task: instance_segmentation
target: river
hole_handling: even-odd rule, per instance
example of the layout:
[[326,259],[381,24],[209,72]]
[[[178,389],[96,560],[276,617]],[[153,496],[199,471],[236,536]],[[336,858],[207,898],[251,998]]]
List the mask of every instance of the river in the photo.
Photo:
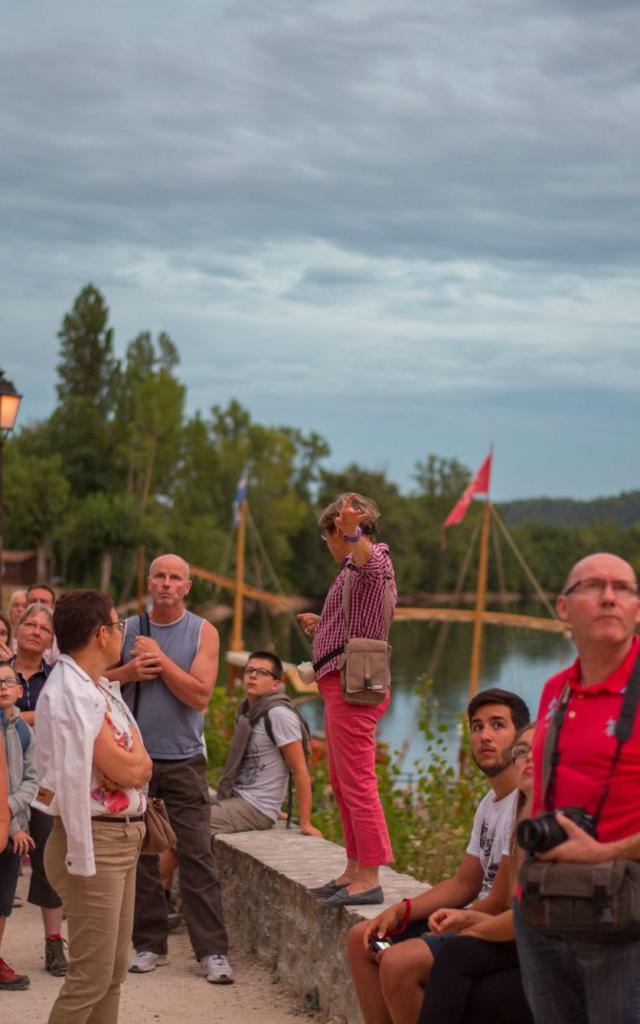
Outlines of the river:
[[[409,772],[415,760],[426,757],[427,741],[419,727],[424,714],[422,699],[425,691],[425,676],[441,626],[422,622],[401,622],[393,625],[391,634],[393,687],[391,705],[379,727],[379,736],[392,750],[407,747],[403,760],[403,770]],[[480,689],[498,685],[522,696],[535,716],[542,687],[547,678],[571,662],[575,656],[572,644],[560,635],[487,625],[485,630]],[[446,646],[433,675],[431,708],[432,724],[448,727],[442,733],[448,758],[454,762],[458,746],[457,727],[468,701],[471,625],[450,624]],[[308,657],[300,642],[283,621],[273,620],[270,626],[277,651],[288,660],[299,661]],[[253,619],[245,625],[245,643],[250,650],[266,644],[266,624]],[[312,729],[322,729],[322,705],[320,699],[305,703],[303,710]],[[228,629],[221,629],[224,650]]]

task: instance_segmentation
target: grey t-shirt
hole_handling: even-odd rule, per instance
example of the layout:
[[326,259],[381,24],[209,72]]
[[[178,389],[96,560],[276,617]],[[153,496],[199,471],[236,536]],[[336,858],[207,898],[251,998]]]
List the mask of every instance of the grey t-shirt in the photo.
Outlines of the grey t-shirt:
[[263,717],[259,719],[252,731],[246,751],[238,772],[234,792],[271,819],[276,821],[287,789],[288,769],[283,757],[277,748],[293,742],[302,740],[302,730],[297,714],[288,707],[277,706],[270,709],[269,718],[273,733],[275,744],[270,739],[266,731]]

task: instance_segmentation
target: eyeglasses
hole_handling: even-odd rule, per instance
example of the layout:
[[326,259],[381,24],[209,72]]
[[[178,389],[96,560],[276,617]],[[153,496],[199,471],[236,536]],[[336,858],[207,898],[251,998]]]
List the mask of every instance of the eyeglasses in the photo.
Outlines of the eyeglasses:
[[279,677],[271,671],[261,668],[252,666],[244,668],[243,675],[246,676],[254,674],[260,677],[270,677],[274,679],[278,679]]
[[126,619],[118,619],[118,620],[105,623],[101,624],[101,629],[103,625],[105,628],[117,628],[120,633],[123,635],[126,627]]
[[518,743],[511,749],[511,755],[513,763],[527,758],[531,752],[531,745],[527,743]]
[[7,689],[18,686],[20,685],[18,679],[14,678],[15,679],[0,679],[0,689]]
[[567,596],[573,593],[578,593],[586,597],[601,598],[608,586],[614,593],[620,600],[631,600],[638,596],[638,589],[636,584],[625,580],[606,580],[599,578],[588,578],[576,582],[564,591],[562,595]]
[[29,631],[33,631],[37,630],[50,636],[53,634],[53,630],[48,626],[37,623],[30,620],[27,620],[21,624],[20,629],[28,629]]

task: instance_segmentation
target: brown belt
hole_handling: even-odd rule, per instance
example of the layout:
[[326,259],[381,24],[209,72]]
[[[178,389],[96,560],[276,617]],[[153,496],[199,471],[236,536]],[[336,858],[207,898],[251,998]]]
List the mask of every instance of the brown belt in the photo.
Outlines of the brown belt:
[[113,823],[129,823],[140,822],[144,820],[144,815],[140,814],[138,815],[128,816],[106,815],[95,815],[91,817],[92,822],[97,821]]

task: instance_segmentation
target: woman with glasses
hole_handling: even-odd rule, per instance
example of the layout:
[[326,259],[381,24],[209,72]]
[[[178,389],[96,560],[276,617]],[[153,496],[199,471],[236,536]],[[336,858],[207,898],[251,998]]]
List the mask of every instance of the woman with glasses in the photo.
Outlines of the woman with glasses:
[[[437,933],[450,932],[458,933],[443,944],[434,964],[425,992],[419,1024],[506,1024],[533,1024],[533,1019],[524,994],[515,939],[512,909],[494,917],[471,909],[440,909],[429,918],[429,929]],[[526,816],[533,792],[533,762],[531,754],[535,723],[531,723],[518,732],[512,751],[512,757],[517,775],[519,793],[511,842],[511,872],[513,882],[520,857],[515,838],[515,826],[518,820]]]
[[343,600],[346,580],[349,576],[348,609],[349,638],[386,639],[385,610],[391,616],[397,600],[394,572],[387,545],[375,542],[375,533],[380,514],[374,501],[356,493],[342,494],[324,510],[319,519],[322,537],[332,558],[341,566],[327,594],[320,616],[308,613],[299,616],[302,627],[313,640],[313,658],[319,692],[324,702],[324,720],[330,781],[336,798],[345,841],[347,861],[344,871],[335,879],[311,891],[328,907],[382,903],[384,897],[379,882],[379,867],[393,860],[388,830],[378,792],[375,765],[377,723],[389,707],[390,693],[378,705],[349,703],[344,700],[339,667],[345,639]]
[[[44,652],[51,646],[54,635],[52,610],[44,604],[32,603],[23,612],[16,631],[16,653],[11,662],[22,687],[22,695],[17,702],[22,718],[35,730],[36,706],[52,667],[44,658]],[[30,851],[31,875],[27,899],[32,904],[41,908],[44,932],[45,960],[45,970],[55,976],[65,976],[67,969],[67,961],[62,934],[63,909],[61,899],[48,882],[44,868],[43,859],[45,846],[52,827],[52,818],[36,808],[32,808],[29,830],[35,847]]]
[[64,593],[55,605],[54,622],[61,655],[44,688],[37,708],[37,762],[39,789],[33,804],[53,817],[54,824],[45,849],[45,872],[64,901],[69,937],[69,971],[49,1017],[49,1024],[116,1024],[121,985],[126,975],[133,917],[136,867],[145,830],[146,797],[142,788],[151,776],[151,763],[134,720],[120,694],[119,684],[106,680],[104,670],[118,661],[122,643],[122,625],[109,597],[100,591],[86,590]]

